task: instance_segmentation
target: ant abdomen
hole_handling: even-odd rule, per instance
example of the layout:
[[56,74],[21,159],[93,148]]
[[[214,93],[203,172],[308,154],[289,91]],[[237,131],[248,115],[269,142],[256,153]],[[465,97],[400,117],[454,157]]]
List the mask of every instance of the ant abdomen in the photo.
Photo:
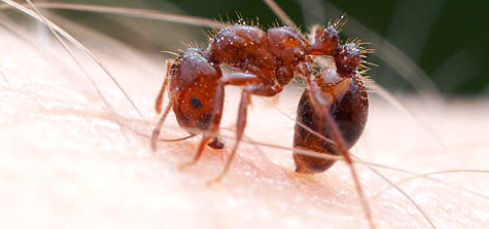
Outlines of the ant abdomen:
[[[344,139],[348,150],[356,143],[364,129],[367,120],[368,112],[368,97],[366,88],[362,77],[358,74],[348,77],[340,77],[334,70],[328,69],[324,69],[317,77],[323,86],[323,93],[329,93],[333,98],[329,110]],[[304,149],[331,155],[340,155],[340,153],[333,144],[330,130],[325,127],[320,131],[320,124],[324,119],[312,103],[309,90],[304,90],[298,106],[297,115],[297,122],[300,123],[295,125],[294,144],[294,148],[300,149]],[[296,171],[302,173],[317,173],[325,171],[333,165],[336,161],[327,159],[309,156],[298,153],[294,153],[293,157],[296,165]],[[330,140],[326,141],[305,128],[301,124],[306,126],[316,133]]]

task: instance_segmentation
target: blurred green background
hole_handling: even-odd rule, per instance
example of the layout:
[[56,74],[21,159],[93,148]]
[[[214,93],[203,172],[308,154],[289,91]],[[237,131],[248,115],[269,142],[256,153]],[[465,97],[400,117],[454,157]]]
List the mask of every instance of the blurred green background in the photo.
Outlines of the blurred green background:
[[[448,96],[455,95],[489,96],[489,74],[484,67],[489,66],[487,54],[489,50],[489,1],[431,0],[387,0],[365,1],[341,0],[277,0],[278,5],[306,32],[308,26],[313,23],[325,23],[346,13],[349,20],[343,32],[344,37],[356,37],[372,43],[372,47],[376,49],[376,53],[370,56],[369,60],[379,65],[370,72],[371,77],[380,84],[397,93],[411,92],[413,88],[410,81],[426,92],[438,92]],[[175,50],[184,48],[181,42],[205,42],[204,28],[159,21],[100,14],[61,10],[55,11],[72,20],[110,35],[138,49],[155,54],[162,50]],[[239,12],[246,18],[259,18],[261,24],[270,25],[277,19],[272,11],[260,0],[207,0],[203,1],[187,0],[101,0],[79,1],[72,0],[64,2],[94,4],[157,10],[213,19],[228,15],[235,19],[235,12]],[[426,81],[423,77],[431,79]]]

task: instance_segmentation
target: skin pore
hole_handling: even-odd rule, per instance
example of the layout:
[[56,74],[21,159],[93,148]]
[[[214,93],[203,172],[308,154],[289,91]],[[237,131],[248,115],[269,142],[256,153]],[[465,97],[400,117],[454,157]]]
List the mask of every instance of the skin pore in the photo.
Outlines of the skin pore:
[[[109,101],[115,114],[102,103],[93,87],[58,43],[47,36],[41,39],[29,29],[27,33],[16,24],[0,26],[0,68],[8,80],[0,81],[0,228],[58,228],[73,227],[96,228],[197,228],[268,228],[271,224],[282,228],[363,228],[367,226],[347,166],[341,161],[325,173],[313,176],[295,175],[291,152],[249,144],[242,144],[230,172],[221,183],[210,187],[205,184],[220,172],[233,143],[234,132],[226,130],[234,128],[239,94],[238,88],[228,88],[222,130],[227,146],[221,151],[206,148],[202,159],[196,166],[180,171],[177,166],[192,159],[200,138],[171,143],[159,142],[157,152],[153,154],[149,146],[149,135],[157,119],[152,107],[165,71],[164,60],[136,52],[114,41],[93,32],[77,34],[95,53],[118,79],[144,115],[144,120],[139,118],[124,98],[96,65],[78,52],[76,56]],[[489,107],[486,101],[461,101],[428,109],[417,99],[405,100],[442,139],[447,148],[443,148],[434,137],[409,117],[371,94],[372,102],[371,113],[364,136],[352,152],[364,160],[420,173],[456,168],[486,168],[487,151],[485,129],[489,123],[486,117]],[[488,228],[489,200],[424,179],[417,179],[401,186],[420,206],[438,228]],[[282,94],[278,103],[273,106],[268,102],[254,96],[245,135],[256,141],[288,147],[292,146],[293,122],[276,110],[274,106],[290,116],[294,115],[302,89],[292,87]],[[430,228],[428,224],[412,204],[393,189],[372,197],[389,185],[361,164],[356,166],[378,228]],[[489,197],[487,174],[454,173],[435,177],[456,187],[468,189]],[[172,114],[162,131],[162,138],[178,138],[187,134],[178,127]],[[377,169],[394,181],[410,177],[402,173]],[[9,25],[18,29],[18,35],[7,29]]]

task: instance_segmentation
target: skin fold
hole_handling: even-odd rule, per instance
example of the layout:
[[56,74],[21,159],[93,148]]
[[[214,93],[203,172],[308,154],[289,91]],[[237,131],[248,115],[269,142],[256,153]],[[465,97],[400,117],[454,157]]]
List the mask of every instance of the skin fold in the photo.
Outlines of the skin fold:
[[[99,36],[81,37],[117,78],[143,113],[143,118],[138,117],[114,86],[91,61],[79,53],[80,61],[109,101],[111,110],[103,104],[92,86],[56,41],[50,40],[44,43],[36,39],[34,33],[23,33],[20,37],[0,26],[0,68],[9,80],[0,80],[0,228],[269,228],[271,224],[281,228],[365,228],[367,224],[357,197],[348,168],[343,162],[337,163],[327,172],[316,175],[299,175],[295,173],[292,152],[245,143],[250,140],[292,147],[294,122],[275,110],[274,106],[293,117],[303,89],[290,86],[275,105],[253,96],[244,142],[241,146],[228,174],[221,183],[211,186],[205,184],[221,171],[233,143],[236,114],[239,98],[239,88],[230,88],[227,93],[221,132],[226,143],[224,150],[205,149],[203,157],[197,165],[181,171],[176,166],[191,160],[198,144],[199,138],[169,143],[159,141],[156,153],[150,150],[149,135],[157,119],[152,107],[165,73],[163,59],[135,52],[112,40]],[[421,99],[409,97],[402,100],[442,139],[443,145],[411,117],[391,106],[373,94],[370,117],[364,134],[352,152],[364,160],[420,173],[450,169],[487,169],[488,151],[486,129],[489,125],[487,101],[458,100],[428,108]],[[489,200],[424,179],[418,179],[399,186],[414,199],[438,228],[489,228]],[[406,198],[393,189],[372,197],[389,185],[363,165],[356,166],[378,228],[429,228],[429,224]],[[488,174],[455,173],[432,176],[456,187],[464,188],[489,197]],[[161,133],[163,138],[178,138],[187,134],[176,125],[175,116],[171,114]],[[382,169],[376,169],[394,182],[409,177],[405,174]]]

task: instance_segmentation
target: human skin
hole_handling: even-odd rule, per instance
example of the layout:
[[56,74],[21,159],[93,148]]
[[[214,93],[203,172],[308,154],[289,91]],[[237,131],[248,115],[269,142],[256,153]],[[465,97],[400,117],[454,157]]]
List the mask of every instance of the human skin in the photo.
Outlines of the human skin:
[[[82,55],[78,55],[82,64],[110,102],[111,109],[104,105],[90,83],[54,39],[45,46],[36,39],[28,41],[0,26],[0,68],[7,79],[0,81],[0,228],[251,228],[366,228],[367,224],[347,166],[341,161],[324,173],[315,175],[295,174],[291,151],[243,143],[229,173],[222,182],[211,186],[205,184],[220,172],[233,144],[234,126],[239,95],[238,89],[229,88],[221,131],[227,146],[221,151],[207,148],[198,164],[184,170],[177,169],[178,165],[190,161],[201,137],[171,143],[160,141],[155,153],[149,147],[149,135],[158,117],[153,110],[153,103],[161,84],[164,62],[135,52],[111,40],[90,36],[90,42],[105,49],[92,48],[121,83],[145,116],[138,117],[116,88],[94,64]],[[364,160],[418,173],[450,169],[487,169],[487,136],[483,135],[489,123],[487,101],[462,101],[426,108],[420,99],[405,99],[413,110],[442,140],[447,148],[441,147],[435,136],[410,117],[371,94],[372,104],[368,125],[363,137],[352,152]],[[400,186],[420,207],[438,228],[489,228],[489,200],[425,179],[418,179]],[[389,185],[364,165],[355,164],[378,228],[430,228],[429,224],[412,203],[394,189],[375,195]],[[293,122],[278,111],[274,107],[293,117],[301,90],[290,86],[275,105],[254,96],[245,135],[256,141],[288,147],[292,146]],[[486,174],[454,173],[434,177],[454,186],[489,196],[489,182]],[[162,131],[162,138],[176,138],[186,135],[172,115]],[[380,172],[394,181],[409,177],[405,174],[377,168]],[[26,38],[34,38],[34,33],[25,33]]]

